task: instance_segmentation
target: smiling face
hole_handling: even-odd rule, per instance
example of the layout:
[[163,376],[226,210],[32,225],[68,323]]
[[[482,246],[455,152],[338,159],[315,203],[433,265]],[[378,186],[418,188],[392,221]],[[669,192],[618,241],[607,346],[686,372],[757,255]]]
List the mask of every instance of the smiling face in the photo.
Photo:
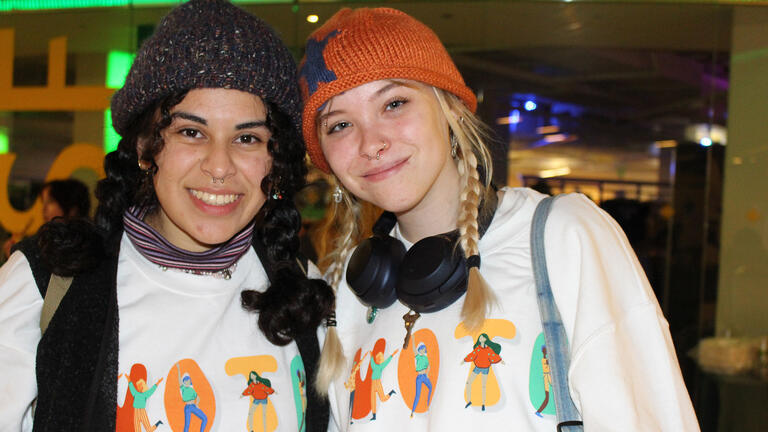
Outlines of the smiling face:
[[446,202],[458,202],[459,189],[459,173],[450,153],[448,124],[432,88],[416,81],[400,80],[380,80],[361,85],[333,97],[318,115],[317,126],[320,145],[332,171],[349,191],[359,198],[401,216],[413,212],[427,214],[445,211]]
[[249,93],[227,89],[197,89],[189,92],[184,99],[169,111],[173,122],[162,131],[163,148],[155,158],[157,170],[153,178],[154,187],[160,206],[157,212],[147,217],[147,222],[169,241],[178,247],[192,251],[201,251],[209,249],[228,240],[247,225],[259,211],[266,199],[261,187],[262,180],[271,169],[272,159],[267,147],[271,134],[266,124],[266,108],[261,99]]

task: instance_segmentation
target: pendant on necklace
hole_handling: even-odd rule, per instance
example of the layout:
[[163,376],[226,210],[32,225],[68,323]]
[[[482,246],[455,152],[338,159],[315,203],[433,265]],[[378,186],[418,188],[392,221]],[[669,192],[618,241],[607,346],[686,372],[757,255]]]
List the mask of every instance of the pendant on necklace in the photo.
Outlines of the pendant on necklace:
[[403,350],[406,350],[411,337],[411,332],[414,325],[416,321],[420,316],[419,312],[415,312],[411,310],[403,316],[406,331],[406,335],[404,341]]

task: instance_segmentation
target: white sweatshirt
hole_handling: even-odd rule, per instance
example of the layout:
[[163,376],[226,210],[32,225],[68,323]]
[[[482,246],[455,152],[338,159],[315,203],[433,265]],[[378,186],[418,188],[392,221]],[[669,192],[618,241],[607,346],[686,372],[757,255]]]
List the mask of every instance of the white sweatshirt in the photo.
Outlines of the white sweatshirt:
[[[331,430],[434,431],[478,431],[482,430],[555,431],[556,425],[553,396],[549,395],[548,366],[543,354],[544,339],[536,300],[529,245],[532,214],[542,195],[529,189],[502,189],[497,213],[479,246],[482,263],[480,271],[499,300],[479,333],[469,334],[460,323],[461,299],[442,311],[421,315],[414,325],[410,344],[403,350],[405,330],[403,317],[409,310],[399,302],[379,312],[371,325],[366,321],[368,310],[343,282],[337,300],[338,331],[348,363],[345,374],[333,384],[330,393],[333,418]],[[571,346],[570,384],[572,397],[583,418],[585,431],[695,431],[700,430],[681,376],[667,324],[645,276],[621,229],[610,217],[582,195],[571,194],[555,202],[545,230],[546,254],[553,291]],[[475,345],[481,332],[500,348],[499,353]],[[428,370],[423,357],[417,361],[414,352],[421,343],[425,344]],[[380,352],[384,354],[372,367],[370,358]],[[418,383],[420,396],[412,417],[414,401]],[[377,366],[398,350],[386,367]],[[354,403],[350,404],[350,388],[354,388]],[[402,240],[396,226],[393,234]],[[377,409],[374,421],[372,400]]]
[[[133,404],[138,399],[132,395],[126,373],[135,385],[142,378],[152,393],[147,397],[144,412],[151,426],[162,420],[159,430],[184,430],[185,410],[190,411],[190,431],[197,431],[204,415],[211,430],[227,431],[246,430],[250,412],[253,430],[262,430],[265,412],[267,430],[301,430],[304,408],[306,379],[296,343],[281,347],[270,344],[257,327],[257,314],[245,311],[240,303],[240,292],[246,289],[265,290],[269,280],[252,248],[239,260],[230,280],[161,269],[141,256],[125,235],[121,244],[117,274],[119,318],[119,354],[118,403],[117,432],[134,431],[134,419],[144,415]],[[26,258],[17,251],[0,270],[0,431],[32,431],[31,407],[37,393],[35,374],[35,352],[40,337],[39,318],[43,303]],[[259,404],[250,393],[245,395],[251,370],[269,380],[274,393],[266,396],[266,404]],[[182,396],[182,386],[185,374],[189,376],[193,392],[186,388],[186,402]],[[197,409],[186,407],[191,401]],[[72,394],[61,397],[84,397]],[[155,390],[150,388],[161,379]],[[319,274],[313,266],[310,273]]]

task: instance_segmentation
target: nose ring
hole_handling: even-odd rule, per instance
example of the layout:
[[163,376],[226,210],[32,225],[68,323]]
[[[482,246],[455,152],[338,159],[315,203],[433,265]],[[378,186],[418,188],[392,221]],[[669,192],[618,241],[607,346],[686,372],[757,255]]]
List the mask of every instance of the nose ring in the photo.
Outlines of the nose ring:
[[214,185],[217,181],[221,183],[222,184],[224,183],[225,179],[224,177],[216,177],[212,176],[212,182]]
[[381,153],[388,148],[388,144],[389,143],[385,142],[383,147],[377,151],[375,156],[376,160],[380,160],[382,156]]

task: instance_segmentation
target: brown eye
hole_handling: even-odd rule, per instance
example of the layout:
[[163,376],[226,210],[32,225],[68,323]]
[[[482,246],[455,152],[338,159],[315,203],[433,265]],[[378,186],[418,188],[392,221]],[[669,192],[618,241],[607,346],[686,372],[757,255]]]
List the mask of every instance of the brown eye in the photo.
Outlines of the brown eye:
[[187,138],[197,138],[200,134],[200,132],[195,129],[188,128],[184,128],[178,132],[183,136]]
[[257,144],[265,142],[262,138],[256,135],[250,134],[245,134],[240,136],[236,141],[242,144]]

